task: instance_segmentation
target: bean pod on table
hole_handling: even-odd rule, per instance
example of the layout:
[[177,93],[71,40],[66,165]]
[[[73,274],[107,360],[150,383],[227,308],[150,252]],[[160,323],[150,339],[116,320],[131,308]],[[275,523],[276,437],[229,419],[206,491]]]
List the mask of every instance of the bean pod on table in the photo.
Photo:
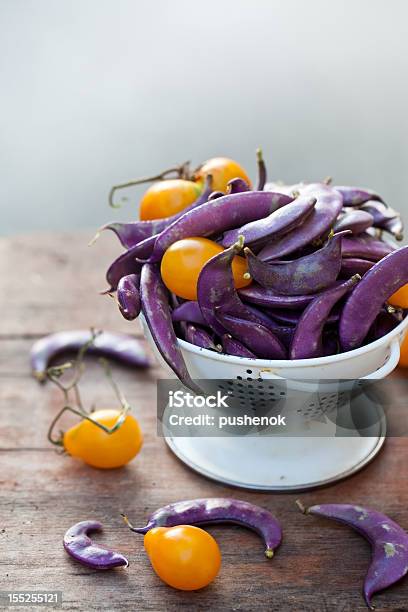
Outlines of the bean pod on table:
[[265,547],[265,555],[270,559],[280,544],[282,539],[282,530],[278,521],[269,511],[248,502],[230,498],[204,498],[177,502],[164,506],[151,514],[146,525],[141,527],[135,527],[129,523],[128,518],[124,516],[126,522],[132,531],[141,534],[145,534],[150,530],[156,527],[171,527],[179,525],[205,525],[229,523],[243,526],[258,533],[264,541]]

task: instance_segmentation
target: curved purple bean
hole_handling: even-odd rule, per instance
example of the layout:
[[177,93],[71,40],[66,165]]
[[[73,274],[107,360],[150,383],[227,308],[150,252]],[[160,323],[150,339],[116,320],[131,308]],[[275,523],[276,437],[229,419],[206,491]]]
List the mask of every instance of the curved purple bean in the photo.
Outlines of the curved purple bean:
[[350,230],[353,234],[358,235],[366,230],[374,224],[373,216],[368,212],[361,209],[352,209],[351,211],[340,215],[339,216],[333,228],[336,233],[345,230]]
[[293,198],[282,194],[267,192],[248,191],[248,192],[226,195],[210,201],[203,205],[186,213],[167,228],[160,234],[156,241],[153,252],[148,262],[156,262],[160,260],[164,253],[174,242],[191,236],[204,237],[219,234],[227,230],[241,226],[247,223],[268,215],[275,210],[291,202]]
[[316,197],[317,201],[313,212],[300,228],[293,230],[279,239],[268,244],[262,249],[258,255],[260,259],[267,261],[280,258],[292,253],[329,232],[342,208],[342,199],[340,194],[332,188],[322,183],[315,184],[300,185],[298,191],[301,196]]
[[385,204],[381,202],[373,200],[370,200],[361,205],[360,210],[365,211],[372,215],[374,221],[373,226],[381,228],[385,222],[398,216],[398,213],[390,207],[385,206]]
[[197,386],[192,380],[189,374],[176,337],[173,327],[168,299],[168,293],[161,278],[160,271],[156,265],[152,264],[146,264],[142,266],[140,285],[140,290],[142,310],[151,334],[158,350],[165,361],[174,372],[182,383],[193,391],[201,394],[201,390]]
[[100,570],[106,570],[121,566],[126,567],[129,565],[127,558],[120,553],[107,549],[92,541],[88,534],[91,531],[98,531],[102,529],[102,523],[95,521],[88,520],[79,522],[68,529],[63,538],[63,544],[66,551],[73,559],[90,568]]
[[254,353],[247,348],[241,343],[229,334],[224,334],[221,339],[222,341],[223,352],[228,355],[241,357],[246,358],[252,358],[256,359],[257,357]]
[[172,313],[172,318],[173,322],[178,322],[185,321],[196,324],[205,326],[206,322],[203,316],[199,305],[197,301],[186,301],[175,308]]
[[395,217],[395,218],[387,220],[383,225],[383,229],[387,231],[395,237],[395,239],[399,241],[403,240],[403,233],[404,229],[403,222],[400,216]]
[[408,534],[395,522],[386,515],[377,511],[356,505],[344,504],[322,504],[313,506],[306,509],[299,502],[298,505],[304,514],[327,518],[346,525],[358,532],[371,544],[372,554],[371,562],[364,581],[363,595],[367,605],[371,609],[375,609],[372,605],[372,598],[376,593],[385,589],[394,584],[408,573]]
[[375,262],[359,258],[343,258],[341,264],[340,276],[350,277],[355,274],[359,274],[362,276],[373,266]]
[[224,192],[220,191],[212,191],[207,200],[207,202],[209,202],[211,201],[219,198],[225,196]]
[[295,309],[304,307],[312,301],[316,296],[312,295],[292,296],[284,296],[271,289],[267,289],[255,284],[250,284],[252,285],[239,290],[238,294],[244,301],[269,308],[274,308],[272,307]]
[[221,336],[227,331],[223,328],[215,314],[216,308],[219,308],[221,312],[225,312],[232,316],[265,325],[264,319],[254,312],[254,310],[247,307],[241,300],[235,288],[231,265],[234,258],[242,249],[243,241],[239,240],[238,242],[210,259],[202,269],[197,282],[197,293],[199,305],[207,326],[214,331],[217,335]]
[[322,336],[324,327],[331,311],[334,306],[347,292],[351,290],[360,279],[360,275],[355,275],[348,280],[331,289],[326,290],[307,307],[300,318],[296,328],[292,343],[290,349],[290,359],[301,359],[314,358],[323,356],[323,347]]
[[283,345],[287,348],[289,347],[294,333],[294,328],[286,323],[283,325],[278,321],[273,318],[264,312],[264,311],[249,305],[245,305],[248,309],[254,316],[256,321],[261,324],[268,329],[280,340]]
[[212,338],[206,330],[195,326],[191,324],[188,324],[186,329],[185,336],[185,340],[191,344],[203,348],[220,352],[216,346]]
[[138,259],[145,259],[151,255],[157,236],[151,236],[136,245],[118,257],[110,266],[106,274],[106,278],[111,288],[106,292],[115,291],[121,278],[130,274],[139,274],[141,269],[142,265]]
[[101,232],[105,230],[110,230],[115,233],[124,247],[129,249],[135,246],[149,237],[159,234],[168,226],[187,212],[207,202],[209,197],[212,192],[212,175],[207,175],[203,191],[197,200],[178,213],[174,215],[164,218],[147,221],[141,221],[126,223],[110,223],[103,226],[96,235],[94,240],[98,237]]
[[248,184],[244,179],[240,178],[235,178],[228,181],[227,186],[227,195],[231,194],[242,193],[250,191],[250,188]]
[[316,202],[316,198],[312,197],[299,197],[294,201],[276,210],[266,217],[251,222],[237,229],[230,230],[224,234],[221,244],[225,247],[230,247],[237,239],[241,234],[244,238],[245,244],[258,244],[269,238],[274,240],[289,232],[303,223],[310,216],[314,209]]
[[265,359],[286,359],[286,349],[280,340],[265,326],[255,322],[237,318],[223,313],[216,309],[216,316],[222,325],[232,336],[240,341],[259,357]]
[[141,308],[141,303],[139,290],[140,282],[140,274],[131,274],[121,278],[118,284],[117,291],[117,299],[119,310],[124,318],[130,321],[135,319],[139,316]]
[[[46,378],[46,370],[55,358],[63,352],[77,352],[94,337],[90,330],[76,330],[51,334],[34,342],[30,352],[30,363],[33,376],[40,382],[44,382]],[[133,337],[124,334],[107,332],[102,332],[95,336],[93,343],[87,348],[87,353],[98,356],[116,360],[132,367],[145,368],[150,367],[150,362],[140,341]]]
[[343,206],[359,206],[370,200],[378,201],[383,202],[382,198],[372,190],[362,188],[347,186],[333,186],[334,189],[341,194],[343,201]]
[[146,526],[138,528],[130,524],[128,520],[124,515],[125,521],[131,530],[137,533],[145,534],[151,529],[157,527],[171,527],[184,524],[193,525],[204,525],[229,523],[240,525],[254,531],[260,535],[266,547],[265,554],[268,558],[272,558],[274,552],[280,545],[282,538],[282,531],[279,523],[271,513],[260,507],[244,501],[230,498],[203,498],[177,502],[163,507],[150,515]]
[[363,233],[358,236],[345,237],[342,242],[342,254],[343,258],[349,257],[354,258],[360,258],[377,261],[383,258],[394,250],[392,246],[368,234]]
[[263,191],[267,180],[267,171],[265,163],[263,157],[262,149],[258,148],[256,152],[257,160],[258,177],[256,189],[258,191]]
[[339,329],[340,340],[343,351],[351,350],[361,345],[371,326],[386,300],[401,287],[408,283],[408,246],[404,246],[388,255],[367,271],[360,283],[353,291],[344,306],[340,320]]
[[252,253],[247,247],[244,251],[248,262],[249,272],[252,278],[262,286],[274,289],[277,293],[285,295],[302,295],[313,294],[334,284],[341,269],[342,249],[342,240],[347,231],[333,235],[322,248],[309,255],[294,260],[266,263]]

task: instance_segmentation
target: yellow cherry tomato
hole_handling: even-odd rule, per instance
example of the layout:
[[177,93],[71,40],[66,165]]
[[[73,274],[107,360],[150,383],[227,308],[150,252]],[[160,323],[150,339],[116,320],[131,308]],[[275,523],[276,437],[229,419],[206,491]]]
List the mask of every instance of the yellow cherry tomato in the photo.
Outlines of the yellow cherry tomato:
[[212,188],[215,191],[220,191],[225,192],[227,189],[227,185],[230,180],[236,178],[241,178],[245,180],[251,188],[251,182],[245,170],[235,161],[231,159],[223,157],[216,157],[205,162],[196,173],[195,176],[196,180],[202,185],[206,176],[211,173],[213,179]]
[[177,589],[188,591],[200,589],[211,583],[218,574],[221,564],[221,554],[216,540],[207,532],[197,527],[188,525],[183,525],[170,528],[160,527],[154,528],[147,532],[144,538],[144,546],[154,570],[159,577],[167,584]]
[[399,366],[404,368],[408,368],[408,334],[407,334],[400,347],[400,355]]
[[405,309],[408,308],[408,283],[394,293],[387,301],[390,304],[396,307],[400,307]]
[[[197,237],[193,237],[180,240],[172,244],[166,251],[162,259],[161,266],[161,275],[164,283],[168,289],[179,297],[190,300],[197,300],[197,283],[200,272],[209,259],[223,251],[223,247],[212,241],[205,238]],[[251,279],[243,277],[248,271],[246,259],[237,255],[232,262],[232,266],[235,288],[241,288],[251,283]]]
[[145,193],[142,198],[140,204],[140,220],[151,220],[170,216],[179,212],[197,200],[202,190],[202,186],[192,181],[180,179],[170,179],[154,183]]
[[[124,421],[114,433],[108,434],[86,418],[65,432],[63,436],[63,446],[70,455],[81,458],[86,463],[97,468],[107,469],[121,467],[133,459],[140,451],[143,441],[143,436],[138,422],[131,414],[127,414]],[[110,428],[114,426],[120,415],[120,411],[116,409],[102,409],[91,413],[92,419]]]

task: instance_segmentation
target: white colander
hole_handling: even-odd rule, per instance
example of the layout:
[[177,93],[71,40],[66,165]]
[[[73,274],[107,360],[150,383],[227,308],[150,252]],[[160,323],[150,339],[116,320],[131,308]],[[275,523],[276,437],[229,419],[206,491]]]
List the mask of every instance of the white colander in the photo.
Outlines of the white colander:
[[[339,401],[343,404],[348,402],[350,387],[346,382],[342,386],[341,379],[384,378],[397,367],[400,354],[400,344],[407,330],[408,322],[407,316],[397,327],[385,336],[363,347],[341,354],[313,359],[291,360],[262,360],[228,356],[197,347],[183,340],[178,341],[190,375],[194,379],[227,379],[235,394],[242,392],[239,397],[243,413],[258,406],[257,382],[268,380],[266,401],[273,401],[275,393],[283,394],[281,383],[275,388],[272,380],[286,380],[286,387],[291,390],[290,399],[286,404],[286,409],[298,413],[301,437],[264,436],[234,437],[174,437],[170,434],[165,438],[172,450],[181,460],[200,473],[225,483],[248,488],[271,490],[305,489],[335,481],[353,473],[370,461],[380,449],[385,439],[385,420],[382,414],[368,437],[339,437],[338,429],[333,422],[319,422],[318,417],[328,411]],[[142,322],[146,336],[159,360],[169,372],[169,378],[174,376],[158,352],[142,315]],[[239,381],[245,381],[240,390]],[[220,382],[221,391],[226,386]]]

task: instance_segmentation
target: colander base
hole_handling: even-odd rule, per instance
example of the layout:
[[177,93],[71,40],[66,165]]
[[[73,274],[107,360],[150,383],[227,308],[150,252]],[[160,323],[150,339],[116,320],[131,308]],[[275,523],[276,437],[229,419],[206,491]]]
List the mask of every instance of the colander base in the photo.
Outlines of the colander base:
[[357,438],[347,437],[342,438],[304,437],[285,438],[257,437],[238,438],[234,437],[169,437],[165,439],[170,448],[179,459],[193,470],[213,480],[229,485],[249,489],[271,491],[288,491],[305,490],[333,483],[349,476],[361,469],[373,459],[383,446],[385,439],[385,431],[380,431],[378,436]]

